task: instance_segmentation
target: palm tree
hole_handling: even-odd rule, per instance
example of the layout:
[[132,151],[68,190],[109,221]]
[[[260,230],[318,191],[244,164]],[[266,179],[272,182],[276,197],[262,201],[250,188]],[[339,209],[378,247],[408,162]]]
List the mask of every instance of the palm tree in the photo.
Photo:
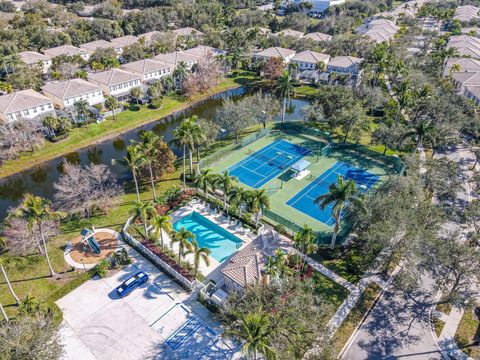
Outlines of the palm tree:
[[156,202],[157,198],[156,191],[154,182],[153,169],[153,164],[156,159],[158,152],[158,145],[162,138],[151,131],[144,131],[140,136],[141,141],[139,144],[139,150],[143,153],[143,157],[139,161],[143,163],[148,167],[149,170],[150,180],[154,199]]
[[238,329],[227,330],[226,334],[244,342],[242,349],[243,353],[248,356],[253,356],[254,360],[258,360],[258,353],[260,353],[268,360],[273,360],[277,358],[274,351],[270,344],[270,335],[273,330],[269,315],[260,310],[259,312],[252,312],[245,314],[237,313],[235,314],[238,324]]
[[258,228],[261,213],[262,213],[267,209],[269,209],[270,205],[269,198],[266,193],[267,192],[263,189],[261,190],[254,190],[250,192],[249,191],[248,197],[249,195],[250,201],[251,211],[256,214],[256,228]]
[[186,64],[182,61],[179,61],[174,71],[173,72],[173,76],[176,81],[181,85],[188,75],[187,72],[187,68]]
[[230,194],[230,202],[238,207],[239,211],[239,217],[241,220],[242,216],[243,205],[248,203],[249,202],[249,198],[250,192],[242,187],[235,186],[231,191]]
[[20,305],[20,301],[18,297],[14,291],[6,272],[5,267],[9,261],[10,259],[10,262],[12,258],[0,257],[0,270],[4,278],[8,288],[12,296],[15,300],[17,306]]
[[436,129],[435,124],[429,120],[423,120],[416,125],[412,130],[406,133],[405,137],[412,137],[412,136],[416,138],[416,145],[414,151],[415,154],[418,149],[423,143],[424,140],[428,138],[431,139],[435,133]]
[[226,170],[221,174],[219,174],[216,180],[219,185],[221,186],[223,194],[223,203],[224,209],[226,212],[227,208],[227,199],[228,195],[234,186],[238,181],[237,177],[233,176],[230,176],[228,170]]
[[286,106],[288,100],[294,92],[294,81],[291,76],[289,72],[284,71],[282,75],[278,78],[277,82],[276,89],[277,96],[283,99],[282,112],[282,124],[285,120]]
[[112,165],[119,163],[130,170],[132,173],[134,181],[136,192],[136,198],[138,203],[140,201],[140,197],[137,177],[139,169],[141,165],[141,154],[138,147],[130,144],[127,148],[127,154],[121,160],[112,159]]
[[453,73],[456,72],[460,72],[461,68],[460,64],[453,64],[450,69],[449,72],[449,78],[451,82],[453,79]]
[[442,68],[441,67],[442,74],[447,65],[450,58],[457,57],[459,56],[459,54],[458,50],[454,47],[450,47],[450,48],[445,49],[442,51],[442,55],[441,55],[443,59]]
[[7,74],[13,72],[23,64],[24,64],[23,60],[21,58],[18,54],[13,54],[5,56],[3,63],[4,71]]
[[162,215],[158,214],[153,218],[152,225],[153,225],[154,233],[157,239],[160,238],[162,250],[164,246],[163,232],[170,234],[172,230],[172,217],[168,215]]
[[325,72],[326,68],[326,63],[324,61],[320,61],[316,63],[316,69],[321,72]]
[[74,109],[77,116],[77,119],[83,119],[84,122],[87,122],[88,118],[88,112],[89,112],[88,108],[89,106],[86,100],[80,100],[74,103]]
[[28,223],[29,231],[32,231],[35,225],[37,227],[41,237],[44,252],[50,272],[52,278],[55,274],[49,258],[45,237],[43,231],[43,224],[45,221],[58,220],[65,218],[66,214],[62,212],[54,211],[51,207],[51,203],[45,199],[28,193],[24,195],[21,207],[14,213],[15,216],[23,219]]
[[397,97],[398,107],[396,116],[395,120],[397,123],[399,115],[402,111],[403,110],[412,103],[412,90],[408,81],[403,81],[398,87],[394,87],[394,91],[395,91]]
[[173,138],[172,142],[178,147],[181,147],[183,150],[183,187],[186,188],[186,151],[187,147],[191,141],[191,139],[187,129],[186,128],[187,126],[185,120],[173,131]]
[[304,225],[301,231],[300,231],[295,235],[294,240],[295,246],[302,254],[303,259],[302,270],[304,266],[306,261],[306,256],[316,251],[318,247],[317,244],[317,238],[312,229],[308,225]]
[[140,88],[138,87],[136,87],[131,90],[130,95],[136,102],[137,106],[139,103],[139,99],[141,98],[142,94],[142,92]]
[[58,126],[58,118],[55,116],[51,115],[47,115],[42,118],[42,125],[48,128],[55,139],[56,134],[56,130]]
[[274,256],[269,256],[265,270],[266,273],[277,280],[281,278],[286,275],[291,275],[293,270],[289,267],[286,254],[281,250],[283,249],[278,248]]
[[117,109],[119,105],[118,100],[112,96],[108,96],[105,100],[105,102],[104,104],[107,109],[112,112],[113,119],[116,120],[115,109]]
[[194,260],[194,269],[195,277],[197,276],[199,271],[200,261],[203,261],[207,267],[210,265],[209,254],[210,256],[211,251],[210,249],[203,247],[200,248],[196,240],[194,238],[191,242],[191,250],[188,252],[193,254]]
[[328,193],[321,195],[314,200],[315,204],[319,204],[321,210],[323,211],[328,205],[333,204],[331,211],[335,221],[331,243],[332,249],[335,245],[337,235],[340,229],[341,216],[344,209],[351,204],[361,205],[361,201],[358,195],[358,191],[354,181],[350,180],[346,181],[339,175],[337,184],[334,183],[330,184]]
[[206,199],[208,200],[208,195],[209,197],[208,190],[209,186],[213,183],[214,177],[212,173],[212,169],[206,168],[208,169],[203,169],[198,173],[196,175],[195,183],[197,187],[202,189],[205,194]]
[[148,239],[148,235],[147,224],[149,219],[155,214],[156,210],[154,205],[152,201],[148,201],[142,202],[143,201],[138,201],[134,203],[134,208],[130,211],[134,218],[134,221],[138,219],[142,221],[145,235],[144,234],[145,239]]
[[182,227],[179,231],[174,232],[172,238],[172,243],[178,243],[179,251],[178,249],[179,257],[179,263],[181,263],[181,259],[185,254],[185,250],[190,250],[192,245],[191,242],[195,239],[195,235],[191,232]]

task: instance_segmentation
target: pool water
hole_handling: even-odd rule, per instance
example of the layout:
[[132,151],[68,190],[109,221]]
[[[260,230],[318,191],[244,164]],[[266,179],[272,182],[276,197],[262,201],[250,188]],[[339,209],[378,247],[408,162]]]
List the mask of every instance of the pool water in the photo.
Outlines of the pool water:
[[193,212],[174,223],[173,228],[178,231],[183,227],[194,234],[197,242],[200,248],[204,247],[211,250],[210,256],[218,262],[222,262],[228,258],[234,253],[243,245],[243,241],[238,238],[229,232],[198,213],[194,211]]

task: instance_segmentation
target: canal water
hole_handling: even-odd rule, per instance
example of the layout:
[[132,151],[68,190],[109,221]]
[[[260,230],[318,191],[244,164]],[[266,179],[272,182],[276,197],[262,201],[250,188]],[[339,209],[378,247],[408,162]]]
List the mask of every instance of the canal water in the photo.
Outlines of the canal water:
[[[120,182],[130,179],[130,173],[120,165],[111,165],[111,159],[121,159],[125,155],[127,146],[133,141],[139,140],[140,133],[150,130],[158,135],[163,136],[165,141],[169,142],[172,138],[172,132],[184,118],[196,115],[200,118],[215,119],[217,112],[222,106],[223,100],[227,98],[237,100],[249,95],[244,88],[237,88],[220,93],[183,110],[166,117],[139,127],[117,137],[45,162],[32,168],[0,180],[0,221],[4,219],[9,208],[17,206],[25,193],[31,193],[53,200],[54,194],[53,184],[61,174],[61,166],[64,160],[77,164],[85,165],[93,163],[107,165]],[[308,102],[303,100],[293,99],[287,108],[286,121],[301,120],[303,116],[301,110]],[[171,147],[175,154],[180,156],[180,149]],[[280,115],[274,120],[279,121]]]

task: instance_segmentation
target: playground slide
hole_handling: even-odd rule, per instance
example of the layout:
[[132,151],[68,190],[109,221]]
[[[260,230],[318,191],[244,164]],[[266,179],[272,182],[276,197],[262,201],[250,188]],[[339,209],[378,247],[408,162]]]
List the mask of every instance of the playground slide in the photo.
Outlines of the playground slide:
[[101,250],[100,251],[100,246],[94,237],[92,236],[87,240],[89,245],[94,251],[95,253],[100,254]]

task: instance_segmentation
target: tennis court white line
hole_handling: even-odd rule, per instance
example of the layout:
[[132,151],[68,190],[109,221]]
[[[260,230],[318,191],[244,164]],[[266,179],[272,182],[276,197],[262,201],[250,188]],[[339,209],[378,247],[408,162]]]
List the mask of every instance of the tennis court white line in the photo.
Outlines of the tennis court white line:
[[249,157],[255,153],[256,153],[260,154],[268,150],[275,145],[275,142],[273,142],[261,149],[256,151],[251,154],[247,154],[247,157],[246,157],[238,162],[236,164],[229,168],[229,171],[231,171],[243,165],[250,160]]
[[[277,168],[266,175],[265,174],[264,178],[256,182],[254,185],[255,186],[260,182],[266,179],[271,177],[274,178],[275,176],[275,175],[272,177],[272,173],[273,174],[280,170],[280,174],[282,171],[282,169],[278,167]],[[294,158],[290,161],[286,162],[284,166],[286,167],[291,165],[287,165],[293,162],[294,163],[299,159],[303,158],[305,156],[303,155],[298,155],[298,156]],[[268,164],[266,163],[261,166]],[[270,178],[269,182],[271,180]]]
[[[309,184],[305,187],[310,186],[313,182],[314,186],[309,189],[297,199],[292,203],[286,205],[292,206],[298,202],[299,200],[305,196],[319,185],[326,184],[324,183],[316,182],[316,181],[320,176],[324,178],[328,176],[334,172],[338,167],[342,166],[343,163],[339,162],[341,163],[333,168],[335,169],[330,169],[321,174]],[[298,193],[288,200],[287,199],[287,203],[297,195]],[[303,189],[299,191],[301,192]]]

